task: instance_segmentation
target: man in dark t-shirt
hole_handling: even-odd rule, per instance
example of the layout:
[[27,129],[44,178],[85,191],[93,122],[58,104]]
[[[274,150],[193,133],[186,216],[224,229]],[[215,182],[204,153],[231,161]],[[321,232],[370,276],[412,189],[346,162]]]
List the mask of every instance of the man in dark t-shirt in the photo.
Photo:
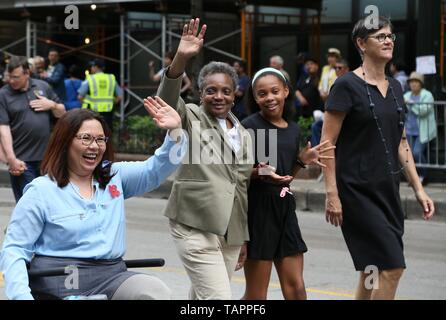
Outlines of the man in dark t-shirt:
[[65,108],[58,97],[46,82],[31,78],[28,63],[26,57],[13,56],[8,66],[8,71],[10,75],[9,83],[0,89],[0,140],[5,152],[10,174],[11,184],[17,202],[22,195],[24,187],[36,177],[40,175],[40,164],[49,139],[52,119],[58,118],[65,113]]

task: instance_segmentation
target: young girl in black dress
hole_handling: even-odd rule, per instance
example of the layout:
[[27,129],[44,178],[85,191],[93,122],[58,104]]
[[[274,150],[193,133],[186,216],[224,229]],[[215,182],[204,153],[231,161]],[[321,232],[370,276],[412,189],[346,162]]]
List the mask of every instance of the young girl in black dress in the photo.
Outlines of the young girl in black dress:
[[[307,164],[313,163],[323,166],[319,159],[328,157],[319,155],[335,147],[325,148],[326,142],[312,148],[310,144],[299,153],[299,128],[297,124],[288,120],[292,109],[290,89],[285,78],[281,72],[272,68],[264,68],[255,74],[248,94],[250,101],[248,106],[254,113],[242,122],[243,126],[252,132],[255,158],[255,166],[248,191],[248,223],[250,239],[247,246],[248,258],[244,266],[246,285],[244,299],[266,299],[273,261],[280,280],[282,292],[285,299],[306,299],[306,292],[303,277],[303,253],[308,250],[301,235],[295,211],[296,207],[294,197],[290,190],[290,183],[299,170]],[[269,163],[265,164],[263,155],[268,155]]]

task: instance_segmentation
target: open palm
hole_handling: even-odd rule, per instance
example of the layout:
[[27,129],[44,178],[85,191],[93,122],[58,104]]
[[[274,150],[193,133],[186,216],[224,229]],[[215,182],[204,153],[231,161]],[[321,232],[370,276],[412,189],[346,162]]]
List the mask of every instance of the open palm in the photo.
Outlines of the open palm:
[[332,156],[323,156],[322,154],[326,153],[327,151],[332,150],[336,148],[335,146],[331,146],[323,147],[329,143],[329,140],[327,140],[313,147],[312,147],[310,142],[308,142],[307,146],[301,151],[299,157],[304,163],[309,164],[315,164],[321,167],[326,167],[326,165],[320,162],[320,159],[334,159],[334,157]]
[[148,112],[154,120],[156,125],[160,128],[165,129],[175,129],[181,127],[181,119],[178,113],[170,106],[163,100],[157,96],[155,98],[149,97],[144,100],[144,106]]
[[201,49],[203,45],[203,41],[204,35],[206,31],[207,26],[203,25],[199,33],[199,22],[200,24],[199,18],[189,20],[189,24],[185,24],[179,45],[177,50],[177,54],[179,54],[187,58],[190,58],[198,54]]

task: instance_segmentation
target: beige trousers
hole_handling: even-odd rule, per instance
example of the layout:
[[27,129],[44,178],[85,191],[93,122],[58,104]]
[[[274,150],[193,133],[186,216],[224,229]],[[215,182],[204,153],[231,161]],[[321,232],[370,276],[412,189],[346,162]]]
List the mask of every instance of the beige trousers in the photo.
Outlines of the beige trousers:
[[240,251],[242,245],[233,246],[229,246],[224,238],[220,236],[189,227],[183,224],[170,220],[170,226],[171,234],[174,240],[178,254],[182,261],[191,282],[191,288],[189,294],[189,299],[208,300],[206,299],[221,300],[228,300],[232,298],[230,284],[230,280],[237,264]]

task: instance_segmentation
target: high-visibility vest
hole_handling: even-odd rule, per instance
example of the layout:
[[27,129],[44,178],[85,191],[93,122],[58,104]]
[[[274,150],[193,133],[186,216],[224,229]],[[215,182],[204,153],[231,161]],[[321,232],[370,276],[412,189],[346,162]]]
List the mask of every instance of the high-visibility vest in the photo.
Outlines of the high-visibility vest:
[[111,112],[113,108],[114,102],[114,94],[116,81],[114,74],[100,73],[91,75],[87,75],[86,80],[88,81],[89,89],[89,94],[85,97],[83,101],[82,108],[89,108],[97,112]]

